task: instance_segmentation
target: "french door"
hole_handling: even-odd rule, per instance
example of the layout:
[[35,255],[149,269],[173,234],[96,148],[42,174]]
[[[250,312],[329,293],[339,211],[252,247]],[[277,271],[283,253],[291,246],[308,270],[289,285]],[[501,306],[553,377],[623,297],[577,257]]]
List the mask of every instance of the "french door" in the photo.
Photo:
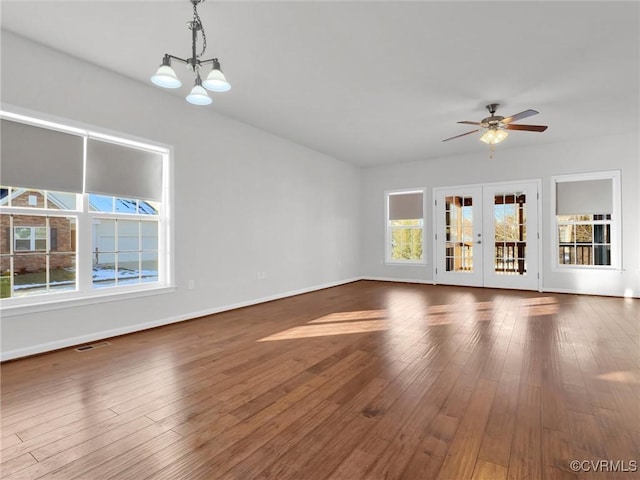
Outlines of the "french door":
[[477,186],[434,188],[436,229],[435,244],[435,282],[443,284],[539,290],[538,262],[539,248],[538,221],[538,200],[539,182],[535,181],[493,184]]

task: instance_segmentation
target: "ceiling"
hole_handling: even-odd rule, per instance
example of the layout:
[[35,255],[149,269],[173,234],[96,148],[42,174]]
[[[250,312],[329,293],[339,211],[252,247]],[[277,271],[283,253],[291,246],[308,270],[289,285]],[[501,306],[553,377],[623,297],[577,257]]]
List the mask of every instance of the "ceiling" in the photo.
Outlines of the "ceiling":
[[[233,90],[213,96],[215,103],[207,108],[361,167],[438,158],[474,152],[486,153],[487,146],[478,141],[479,133],[442,144],[442,139],[474,129],[455,123],[460,120],[479,120],[487,115],[484,105],[493,101],[503,104],[497,113],[507,116],[532,107],[541,113],[523,122],[550,125],[545,133],[513,132],[498,150],[626,132],[638,133],[640,103],[639,2],[460,2],[456,1],[436,2],[222,1],[206,0],[199,8],[209,44],[205,58],[218,57]],[[148,81],[166,52],[185,58],[190,55],[190,33],[185,24],[193,16],[189,1],[2,1],[2,28],[157,88]],[[166,95],[187,95],[193,76],[176,64],[183,87]]]

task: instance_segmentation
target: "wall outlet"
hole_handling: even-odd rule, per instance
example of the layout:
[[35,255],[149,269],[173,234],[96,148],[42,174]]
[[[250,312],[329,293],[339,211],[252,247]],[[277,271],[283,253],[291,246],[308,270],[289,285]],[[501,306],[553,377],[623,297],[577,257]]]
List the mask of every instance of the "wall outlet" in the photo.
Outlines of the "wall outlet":
[[190,290],[194,290],[195,288],[195,281],[191,279],[191,280],[188,281],[188,289]]

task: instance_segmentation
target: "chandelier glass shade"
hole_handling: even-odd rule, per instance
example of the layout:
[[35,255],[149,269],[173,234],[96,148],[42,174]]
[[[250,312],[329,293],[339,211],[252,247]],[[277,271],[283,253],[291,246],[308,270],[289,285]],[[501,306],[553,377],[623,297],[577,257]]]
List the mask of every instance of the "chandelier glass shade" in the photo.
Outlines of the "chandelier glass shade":
[[202,87],[200,78],[198,77],[195,84],[190,93],[186,96],[186,100],[190,103],[196,105],[208,105],[212,103],[212,99],[208,95],[205,89]]
[[482,142],[492,145],[497,144],[501,142],[507,138],[508,134],[506,130],[496,127],[490,127],[480,138]]
[[[226,92],[232,88],[222,71],[219,60],[215,58],[200,60],[206,51],[207,43],[205,31],[197,11],[197,5],[205,0],[189,0],[193,6],[193,20],[187,23],[188,28],[192,31],[192,57],[185,59],[169,54],[165,54],[161,64],[156,72],[151,78],[151,82],[159,87],[173,89],[183,86],[171,65],[172,61],[176,61],[186,64],[188,69],[195,74],[194,86],[185,99],[190,103],[196,105],[208,105],[212,103],[212,99],[208,95],[207,90],[215,92]],[[211,63],[211,70],[204,81],[201,80],[200,73],[204,66]],[[200,53],[197,53],[198,31],[202,40],[202,47]]]
[[213,68],[205,80],[202,84],[206,89],[215,92],[225,92],[231,89],[231,87],[220,68],[219,62],[215,61]]
[[163,63],[158,69],[156,73],[151,77],[151,81],[156,85],[164,88],[168,88],[172,89],[181,87],[182,83],[177,76],[170,64],[165,64]]

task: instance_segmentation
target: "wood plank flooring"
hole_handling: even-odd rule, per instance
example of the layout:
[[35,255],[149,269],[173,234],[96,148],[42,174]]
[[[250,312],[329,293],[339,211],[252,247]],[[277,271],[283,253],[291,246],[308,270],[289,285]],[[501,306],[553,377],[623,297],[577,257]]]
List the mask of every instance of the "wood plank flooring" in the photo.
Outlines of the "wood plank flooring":
[[84,352],[69,349],[2,364],[0,477],[5,480],[50,479],[72,480],[215,479],[346,479],[470,480],[607,479],[640,478],[639,472],[572,472],[570,460],[619,461],[618,470],[633,470],[632,460],[640,464],[640,300],[365,281],[359,282],[112,339],[110,346]]

